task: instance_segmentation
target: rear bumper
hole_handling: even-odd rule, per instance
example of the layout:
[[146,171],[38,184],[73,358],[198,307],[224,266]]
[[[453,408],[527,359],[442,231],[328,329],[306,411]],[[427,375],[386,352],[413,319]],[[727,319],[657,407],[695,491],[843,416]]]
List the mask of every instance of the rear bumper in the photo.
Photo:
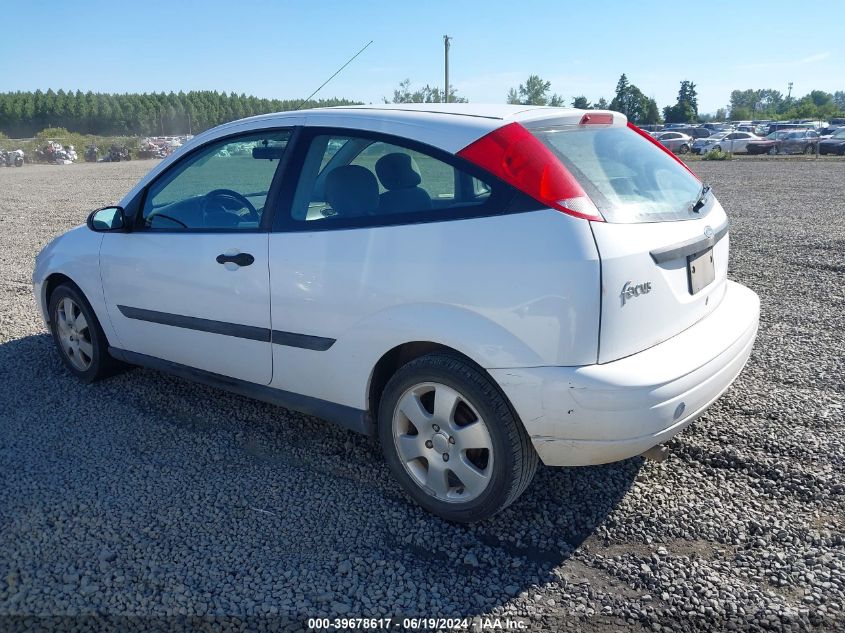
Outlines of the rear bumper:
[[729,280],[724,298],[716,310],[691,327],[665,342],[634,355],[607,364],[576,367],[548,367],[490,370],[520,416],[542,461],[550,466],[570,466],[608,463],[637,455],[670,438],[691,423],[729,387],[741,371],[750,355],[759,322],[759,300],[756,293]]

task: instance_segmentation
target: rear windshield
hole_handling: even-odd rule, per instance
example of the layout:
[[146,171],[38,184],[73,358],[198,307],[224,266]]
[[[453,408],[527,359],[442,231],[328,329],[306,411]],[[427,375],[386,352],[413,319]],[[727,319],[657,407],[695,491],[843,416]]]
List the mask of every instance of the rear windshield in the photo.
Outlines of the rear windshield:
[[685,220],[697,217],[691,211],[702,191],[702,184],[670,155],[627,127],[561,126],[531,130],[555,154],[579,182],[608,222],[628,223]]

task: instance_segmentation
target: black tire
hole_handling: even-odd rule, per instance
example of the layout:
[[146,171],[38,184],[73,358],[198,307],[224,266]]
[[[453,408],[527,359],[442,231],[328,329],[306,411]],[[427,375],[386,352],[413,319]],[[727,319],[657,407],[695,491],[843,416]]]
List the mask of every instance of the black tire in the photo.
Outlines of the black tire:
[[[52,292],[48,300],[51,333],[62,361],[72,374],[85,383],[90,383],[112,375],[124,368],[123,364],[110,356],[108,352],[108,342],[92,308],[84,296],[75,286],[68,284],[60,284]],[[61,338],[59,322],[59,308],[66,298],[70,299],[84,316],[87,325],[84,329],[86,340],[91,345],[90,364],[87,368],[81,368],[75,364],[71,354],[66,350]]]
[[767,153],[769,155],[777,155],[778,151],[776,146],[774,146],[770,148]]
[[687,154],[690,150],[689,146],[685,144],[684,144],[680,146],[679,151],[680,154]]
[[24,163],[23,157],[17,156],[15,159],[14,163],[16,167],[22,167]]
[[718,145],[717,145],[713,147],[713,151],[720,152],[722,151],[720,146]]
[[[471,523],[489,518],[513,503],[525,490],[532,480],[538,465],[538,457],[524,428],[497,385],[480,369],[458,355],[446,352],[436,352],[418,358],[401,367],[388,382],[382,395],[378,415],[378,431],[384,457],[392,473],[406,493],[423,508],[445,520],[460,523]],[[425,383],[436,383],[457,391],[462,399],[478,412],[488,432],[492,451],[488,482],[482,492],[468,501],[443,501],[412,477],[400,457],[394,437],[394,414],[401,398],[417,386]],[[462,483],[456,489],[463,492]]]
[[811,145],[807,145],[804,149],[803,153],[806,155],[810,155],[814,153],[814,147]]

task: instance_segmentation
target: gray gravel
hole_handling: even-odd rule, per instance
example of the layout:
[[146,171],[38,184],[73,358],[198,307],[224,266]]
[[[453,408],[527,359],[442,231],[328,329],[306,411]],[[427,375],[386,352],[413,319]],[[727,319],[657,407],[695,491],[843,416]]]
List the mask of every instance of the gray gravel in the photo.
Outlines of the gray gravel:
[[541,469],[529,491],[507,511],[480,526],[456,527],[431,517],[406,499],[388,474],[374,442],[318,420],[143,369],[91,386],[79,385],[64,371],[36,312],[29,283],[35,252],[55,235],[82,221],[89,209],[117,201],[153,162],[0,169],[0,630],[52,621],[8,616],[86,615],[136,616],[235,615],[254,628],[277,628],[319,615],[520,616],[538,630],[842,630],[845,626],[845,239],[845,161],[742,161],[695,164],[731,214],[732,277],[756,290],[762,298],[762,328],[750,362],[734,386],[706,415],[672,442],[670,457],[660,464],[636,458],[615,465],[575,469]]

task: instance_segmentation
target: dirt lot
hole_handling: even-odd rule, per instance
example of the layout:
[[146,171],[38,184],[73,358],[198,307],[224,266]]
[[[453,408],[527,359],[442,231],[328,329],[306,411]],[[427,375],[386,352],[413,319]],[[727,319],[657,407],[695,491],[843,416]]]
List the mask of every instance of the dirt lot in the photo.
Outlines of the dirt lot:
[[597,468],[541,469],[528,493],[496,519],[471,527],[455,527],[428,515],[405,498],[389,475],[374,442],[318,420],[146,370],[136,370],[90,387],[77,384],[63,369],[36,311],[29,282],[36,252],[54,236],[82,221],[90,209],[117,201],[154,163],[142,162],[0,169],[0,620],[2,631],[92,622],[78,616],[117,616],[121,630],[189,626],[173,616],[196,615],[244,619],[252,629],[300,626],[313,616],[503,616],[523,618],[535,630],[618,630],[623,627],[646,630],[844,630],[845,615],[845,164],[841,161],[745,161],[695,162],[694,169],[711,185],[731,216],[731,277],[759,292],[762,302],[761,330],[751,361],[735,384],[706,415],[672,442],[670,459],[660,464],[636,459]]

